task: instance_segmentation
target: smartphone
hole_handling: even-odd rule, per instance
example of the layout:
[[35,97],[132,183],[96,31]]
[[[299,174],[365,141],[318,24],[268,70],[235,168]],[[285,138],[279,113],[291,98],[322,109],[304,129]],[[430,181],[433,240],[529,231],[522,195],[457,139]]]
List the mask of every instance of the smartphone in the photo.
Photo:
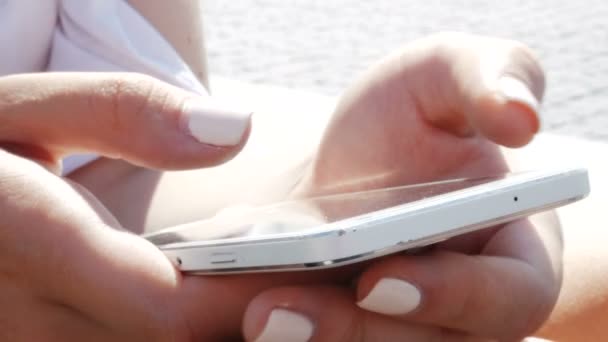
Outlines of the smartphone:
[[259,208],[243,206],[226,210],[211,218],[162,230],[144,236],[159,248],[182,272],[206,274],[308,270],[334,267],[363,261],[389,254],[430,245],[463,234],[472,232],[582,199],[589,193],[588,175],[586,169],[565,169],[553,171],[529,172],[474,179],[460,179],[289,201]]

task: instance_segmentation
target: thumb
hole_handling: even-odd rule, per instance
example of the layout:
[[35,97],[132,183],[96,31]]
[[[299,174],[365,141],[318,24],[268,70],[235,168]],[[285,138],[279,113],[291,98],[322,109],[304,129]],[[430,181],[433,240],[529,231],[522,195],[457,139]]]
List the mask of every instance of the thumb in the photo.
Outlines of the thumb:
[[[244,146],[250,127],[250,112],[240,110],[218,103],[210,97],[200,97],[144,75],[115,73],[48,73],[16,75],[0,78],[0,141],[9,143],[13,146],[35,147],[37,158],[55,161],[65,154],[85,151],[128,160],[135,164],[148,167],[170,169],[199,167],[218,164],[234,156]],[[40,148],[47,151],[46,158],[41,158]]]

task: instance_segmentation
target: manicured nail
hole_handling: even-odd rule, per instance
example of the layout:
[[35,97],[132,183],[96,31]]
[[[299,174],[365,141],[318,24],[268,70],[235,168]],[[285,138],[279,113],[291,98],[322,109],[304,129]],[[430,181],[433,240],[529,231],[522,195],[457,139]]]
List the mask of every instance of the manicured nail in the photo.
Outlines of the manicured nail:
[[538,113],[540,105],[538,101],[529,88],[524,82],[514,77],[510,76],[503,76],[498,80],[497,89],[501,95],[508,100],[518,102],[523,104],[531,108],[534,112]]
[[195,138],[200,142],[212,145],[221,146],[233,146],[238,144],[242,139],[249,124],[252,112],[230,107],[211,98],[194,98],[187,101],[183,106],[184,120],[184,128]]
[[414,310],[419,306],[421,299],[421,294],[417,287],[408,282],[399,279],[391,278],[384,278],[379,281],[365,298],[357,303],[358,306],[366,310],[387,315],[399,315],[406,314]]
[[304,341],[309,341],[313,334],[314,328],[313,323],[306,317],[298,313],[284,309],[273,309],[262,332],[255,341],[258,342],[275,342],[291,341],[295,342]]

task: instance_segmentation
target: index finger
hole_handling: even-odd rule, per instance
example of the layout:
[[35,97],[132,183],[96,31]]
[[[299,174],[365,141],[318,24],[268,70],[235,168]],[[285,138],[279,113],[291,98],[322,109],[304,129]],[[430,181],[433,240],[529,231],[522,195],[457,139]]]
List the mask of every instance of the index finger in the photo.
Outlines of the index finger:
[[187,168],[215,165],[232,157],[242,148],[248,136],[251,112],[218,102],[209,97],[197,96],[144,75],[121,73],[47,73],[14,75],[0,78],[0,141],[42,147],[48,150],[54,159],[66,154],[85,151],[125,159],[137,165],[166,169]]

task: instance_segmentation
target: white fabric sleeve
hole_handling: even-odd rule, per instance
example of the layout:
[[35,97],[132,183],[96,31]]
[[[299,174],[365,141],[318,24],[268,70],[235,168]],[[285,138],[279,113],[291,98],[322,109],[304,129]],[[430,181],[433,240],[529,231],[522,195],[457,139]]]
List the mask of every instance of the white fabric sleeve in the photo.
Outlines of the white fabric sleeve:
[[20,73],[39,72],[44,70],[47,64],[48,55],[57,19],[57,8],[58,0],[0,0],[0,76]]
[[[174,49],[154,27],[124,0],[61,0],[58,8],[59,20],[53,38],[48,67],[48,71],[126,71],[143,73],[198,94],[206,95],[207,91]],[[64,161],[64,175],[94,159],[92,155],[69,156]]]

